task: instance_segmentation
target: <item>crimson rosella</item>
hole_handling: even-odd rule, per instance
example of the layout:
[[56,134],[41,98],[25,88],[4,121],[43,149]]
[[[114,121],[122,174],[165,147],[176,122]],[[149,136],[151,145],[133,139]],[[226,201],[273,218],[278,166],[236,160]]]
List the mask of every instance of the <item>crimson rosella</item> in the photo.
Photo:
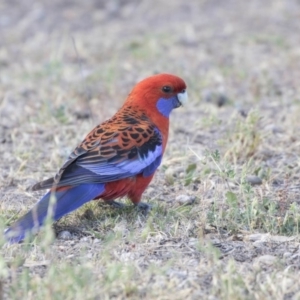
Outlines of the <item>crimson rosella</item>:
[[[118,204],[114,199],[126,196],[136,205],[147,207],[147,204],[140,202],[142,194],[151,181],[156,170],[160,164],[168,140],[169,124],[169,116],[172,110],[182,105],[187,99],[186,84],[181,78],[168,74],[158,74],[145,79],[138,83],[130,93],[121,109],[110,119],[95,127],[75,149],[58,172],[54,177],[35,184],[31,189],[35,191],[45,189],[50,189],[34,207],[6,230],[5,237],[9,242],[14,243],[22,241],[27,233],[35,233],[44,222],[49,212],[49,207],[52,207],[51,216],[55,221],[91,200],[100,199],[112,204]],[[55,196],[56,202],[51,206],[51,195]]]

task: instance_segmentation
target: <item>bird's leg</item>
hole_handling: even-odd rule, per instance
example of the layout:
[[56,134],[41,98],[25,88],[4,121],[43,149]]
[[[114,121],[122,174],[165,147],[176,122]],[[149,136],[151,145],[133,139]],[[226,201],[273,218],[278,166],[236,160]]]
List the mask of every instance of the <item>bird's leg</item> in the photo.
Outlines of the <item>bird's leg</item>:
[[[147,215],[150,211],[152,209],[152,205],[143,202],[139,202],[139,203],[133,205],[137,208],[137,209],[141,211],[144,215]],[[104,202],[111,206],[115,208],[122,209],[127,207],[129,206],[123,203],[112,200],[110,201],[106,201]]]
[[124,208],[127,206],[123,203],[119,202],[113,200],[111,201],[106,201],[106,203],[115,208],[122,209],[120,208]]
[[148,204],[149,203],[139,202],[139,203],[134,205],[139,209],[140,210],[141,210],[144,215],[148,215],[148,214],[152,208],[152,205]]

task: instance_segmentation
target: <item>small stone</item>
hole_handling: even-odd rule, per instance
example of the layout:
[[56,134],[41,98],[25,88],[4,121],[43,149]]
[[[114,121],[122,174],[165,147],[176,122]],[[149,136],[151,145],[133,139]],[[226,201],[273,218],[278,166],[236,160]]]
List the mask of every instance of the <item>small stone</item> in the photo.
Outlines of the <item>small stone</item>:
[[175,179],[175,178],[179,177],[179,174],[183,172],[184,172],[183,166],[182,168],[181,166],[175,167],[171,166],[167,168],[165,172],[165,179],[167,184],[172,185],[174,183]]
[[299,253],[296,253],[292,255],[291,258],[292,259],[299,259],[299,255],[300,257]]
[[259,240],[258,240],[254,242],[253,241],[253,246],[256,248],[263,248],[264,246],[264,242],[263,242]]
[[148,187],[146,191],[147,193],[147,195],[151,195],[155,193],[155,188],[152,187]]
[[271,131],[273,134],[277,134],[284,133],[284,130],[280,127],[275,125],[275,124],[271,124],[267,126],[266,125],[265,130]]
[[204,90],[202,93],[202,97],[205,102],[214,104],[219,107],[221,107],[228,103],[229,101],[228,97],[222,92],[216,91]]
[[261,241],[265,240],[265,234],[255,233],[256,234],[252,234],[248,235],[246,239],[253,242],[261,240]]
[[182,172],[178,174],[180,175],[177,177],[181,178],[184,178],[185,176],[185,174],[186,173]]
[[271,235],[269,239],[274,242],[279,243],[291,242],[291,241],[295,240],[295,237],[291,236],[293,237],[289,236],[285,236],[273,235],[272,237]]
[[167,272],[167,274],[171,277],[176,277],[182,280],[184,280],[187,276],[187,271],[177,270],[173,269],[169,269]]
[[190,205],[194,203],[195,199],[196,198],[188,195],[180,195],[176,197],[176,201],[183,205]]
[[179,166],[177,167],[173,167],[171,166],[167,168],[165,172],[165,176],[168,177],[178,177],[180,173],[184,172],[184,171],[183,167]]
[[272,181],[272,185],[276,187],[278,187],[284,184],[284,180],[279,179],[275,179]]
[[262,183],[262,179],[260,177],[253,175],[249,175],[251,176],[246,176],[245,181],[246,179],[246,182],[252,185],[261,185]]
[[56,238],[63,240],[71,240],[72,238],[72,234],[68,231],[64,230],[66,231],[63,231],[59,232],[58,237]]
[[84,109],[82,110],[78,111],[80,110],[74,112],[74,114],[77,119],[89,119],[91,116],[91,111],[88,109]]
[[196,238],[190,238],[188,242],[188,245],[192,247],[194,247],[198,245],[199,244],[199,240]]
[[292,255],[293,254],[289,252],[285,252],[283,255],[283,258],[286,259],[290,258]]
[[264,159],[269,159],[273,157],[274,157],[274,151],[268,149],[264,149],[259,152],[260,156]]
[[276,262],[277,258],[276,256],[270,255],[264,255],[262,256],[261,256],[257,258],[257,262],[261,263],[262,264],[269,265],[269,266],[274,264]]
[[238,111],[242,117],[246,118],[248,116],[248,112],[244,109],[240,108],[239,110],[238,108]]

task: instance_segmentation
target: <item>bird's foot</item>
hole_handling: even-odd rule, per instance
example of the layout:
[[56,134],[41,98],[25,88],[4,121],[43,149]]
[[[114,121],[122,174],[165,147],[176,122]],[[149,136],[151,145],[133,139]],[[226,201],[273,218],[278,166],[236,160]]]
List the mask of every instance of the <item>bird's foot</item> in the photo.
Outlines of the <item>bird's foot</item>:
[[120,202],[114,201],[107,201],[106,203],[108,204],[114,208],[119,208],[117,209],[125,208],[126,206],[126,205]]
[[[135,206],[138,210],[142,212],[142,214],[146,216],[150,211],[152,209],[152,205],[143,202],[139,202],[141,203],[135,204]],[[106,203],[114,208],[121,209],[128,207],[130,207],[129,206],[123,203],[115,201],[106,201]]]
[[152,207],[153,206],[147,203],[141,202],[135,205],[137,209],[139,209],[142,213],[143,215],[147,216],[150,211],[151,211]]

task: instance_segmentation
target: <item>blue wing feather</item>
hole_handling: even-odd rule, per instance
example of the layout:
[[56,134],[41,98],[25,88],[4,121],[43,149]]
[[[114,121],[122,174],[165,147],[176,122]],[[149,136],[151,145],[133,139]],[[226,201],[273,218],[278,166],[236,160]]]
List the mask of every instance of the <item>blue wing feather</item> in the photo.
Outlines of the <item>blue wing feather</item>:
[[159,156],[149,165],[143,170],[143,176],[146,177],[150,176],[154,173],[161,163],[162,157],[162,155]]
[[55,177],[36,184],[32,189],[35,190],[50,188],[53,186],[60,187],[70,185],[74,186],[86,183],[103,183],[110,182],[142,174],[146,177],[152,175],[160,164],[163,155],[162,136],[159,130],[151,124],[146,126],[148,137],[143,143],[134,139],[129,140],[131,144],[126,147],[120,146],[122,139],[114,133],[113,138],[107,141],[94,143],[89,150],[83,150],[84,143],[75,149],[58,173]]

